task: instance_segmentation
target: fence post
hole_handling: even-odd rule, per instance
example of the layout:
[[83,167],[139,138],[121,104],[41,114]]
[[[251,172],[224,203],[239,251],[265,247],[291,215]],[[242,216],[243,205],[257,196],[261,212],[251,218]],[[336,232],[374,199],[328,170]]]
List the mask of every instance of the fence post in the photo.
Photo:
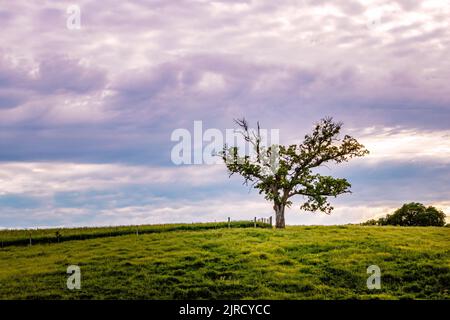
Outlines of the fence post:
[[272,216],[270,216],[269,219],[270,226],[272,227]]
[[256,225],[257,219],[255,216],[254,221],[254,226],[256,229]]
[[228,228],[230,228],[230,217],[228,217]]

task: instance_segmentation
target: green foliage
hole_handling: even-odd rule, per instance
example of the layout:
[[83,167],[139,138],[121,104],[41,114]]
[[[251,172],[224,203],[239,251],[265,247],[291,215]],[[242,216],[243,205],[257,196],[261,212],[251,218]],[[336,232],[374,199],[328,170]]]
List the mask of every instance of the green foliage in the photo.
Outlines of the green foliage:
[[372,219],[369,220],[363,223],[360,224],[362,225],[370,226],[374,225],[378,225],[378,220]]
[[439,210],[432,206],[426,207],[422,204],[413,202],[411,203],[405,204],[400,208],[396,210],[393,214],[389,214],[385,217],[377,220],[370,220],[362,224],[365,225],[369,225],[373,224],[380,225],[411,226],[444,226],[446,217],[445,213]]
[[312,133],[305,136],[302,144],[285,146],[275,146],[265,147],[261,145],[261,137],[259,133],[259,122],[257,132],[251,132],[245,119],[236,121],[241,128],[244,139],[253,146],[256,156],[240,155],[237,147],[229,147],[225,145],[221,155],[231,176],[236,173],[242,176],[245,184],[251,183],[254,188],[258,189],[260,194],[264,194],[266,200],[272,201],[277,215],[284,214],[284,207],[292,205],[291,198],[298,195],[306,197],[306,201],[301,205],[301,209],[312,211],[322,211],[329,214],[333,209],[328,201],[328,197],[335,197],[341,194],[350,192],[350,184],[346,179],[320,175],[313,170],[330,163],[339,164],[355,157],[361,157],[369,153],[364,146],[351,136],[345,135],[341,140],[339,136],[343,123],[336,123],[330,118],[324,118],[316,125]]
[[[132,234],[122,236],[28,246],[12,246],[0,249],[0,299],[405,299],[449,299],[450,277],[450,231],[446,228],[419,227],[415,228],[390,227],[334,226],[289,226],[283,230],[260,228],[226,228],[203,230],[191,230],[151,233],[137,236]],[[67,275],[66,270],[69,265],[78,265],[81,269],[81,290],[68,290],[66,286]],[[378,265],[381,270],[381,290],[368,290],[366,284],[368,275],[366,271],[369,265]]]

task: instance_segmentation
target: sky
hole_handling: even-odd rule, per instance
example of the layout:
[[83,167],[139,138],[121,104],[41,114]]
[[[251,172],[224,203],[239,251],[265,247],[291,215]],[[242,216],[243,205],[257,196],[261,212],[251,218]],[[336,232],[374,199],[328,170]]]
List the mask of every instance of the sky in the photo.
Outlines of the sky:
[[233,119],[245,117],[251,123],[260,122],[263,128],[278,129],[281,143],[299,143],[321,118],[328,116],[344,123],[343,133],[352,135],[370,151],[370,155],[330,169],[326,174],[347,178],[352,185],[352,193],[330,200],[335,209],[331,215],[300,211],[301,198],[286,213],[286,224],[336,224],[357,223],[390,213],[404,203],[413,201],[435,206],[450,214],[450,0],[399,1],[313,0],[252,1],[248,0],[211,1],[178,0],[144,1],[92,0],[50,1],[0,0],[0,228],[16,228],[219,221],[267,217],[273,214],[272,207],[257,191],[243,185],[240,177],[229,177],[223,164],[176,165],[171,159],[172,133],[179,128],[193,132],[194,121],[201,121],[204,129],[216,129],[223,132],[234,127]]

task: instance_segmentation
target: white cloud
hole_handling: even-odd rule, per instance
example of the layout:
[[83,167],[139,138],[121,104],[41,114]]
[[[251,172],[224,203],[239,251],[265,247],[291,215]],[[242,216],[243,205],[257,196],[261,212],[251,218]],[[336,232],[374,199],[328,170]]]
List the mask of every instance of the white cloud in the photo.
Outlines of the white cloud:
[[[255,218],[267,218],[271,216],[275,219],[271,204],[255,194],[244,197],[235,195],[198,201],[180,200],[175,203],[168,199],[159,199],[156,203],[142,206],[134,206],[111,208],[95,211],[83,208],[26,209],[22,212],[10,211],[3,213],[3,218],[10,217],[15,217],[17,222],[13,227],[21,228],[30,226],[39,227],[45,227],[56,226],[63,227],[86,226],[84,222],[75,222],[83,218],[88,219],[90,226],[152,224],[227,221],[228,217],[234,220],[251,220]],[[391,213],[401,205],[397,204],[390,205],[360,205],[356,206],[336,205],[334,211],[329,215],[319,212],[315,213],[298,210],[298,205],[286,210],[286,225],[330,225],[354,223],[359,223]],[[450,213],[450,202],[426,203],[426,205],[434,205],[448,214]],[[46,225],[41,223],[49,220],[53,221],[53,225]]]
[[360,140],[370,152],[370,155],[364,159],[373,162],[399,160],[413,161],[424,160],[431,160],[443,163],[450,163],[450,131],[440,131],[424,132],[411,129],[397,130],[388,128],[380,129],[370,128],[366,131],[371,134],[360,138]]
[[108,189],[129,185],[137,185],[188,184],[194,187],[204,185],[213,184],[218,174],[225,175],[225,168],[219,165],[203,166],[195,165],[191,166],[167,167],[133,166],[129,165],[109,164],[57,163],[39,162],[33,163],[9,162],[0,163],[0,195],[12,194],[49,195],[59,192],[72,191],[82,191]]

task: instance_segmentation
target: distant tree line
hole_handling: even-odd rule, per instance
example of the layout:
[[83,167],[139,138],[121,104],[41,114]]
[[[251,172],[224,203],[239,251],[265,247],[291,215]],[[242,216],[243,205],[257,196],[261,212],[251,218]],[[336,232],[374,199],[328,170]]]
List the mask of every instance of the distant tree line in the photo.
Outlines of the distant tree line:
[[423,204],[419,203],[412,202],[404,205],[393,213],[379,219],[371,219],[361,224],[364,225],[377,225],[384,226],[388,225],[401,226],[445,226],[445,221],[446,216],[444,212],[432,206],[425,207]]

